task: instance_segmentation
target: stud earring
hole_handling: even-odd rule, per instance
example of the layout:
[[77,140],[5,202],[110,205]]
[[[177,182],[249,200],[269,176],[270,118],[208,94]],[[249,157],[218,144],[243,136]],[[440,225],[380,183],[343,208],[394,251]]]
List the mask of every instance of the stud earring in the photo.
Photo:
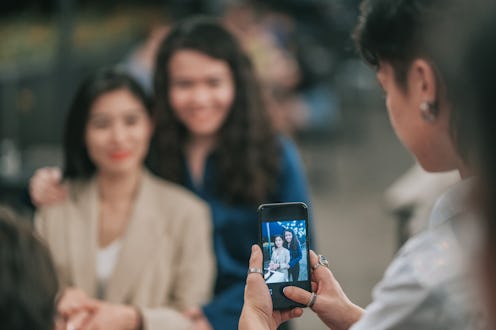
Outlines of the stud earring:
[[431,123],[435,121],[437,116],[438,110],[437,105],[433,102],[431,102],[425,101],[421,103],[419,108],[420,108],[421,115],[424,120]]

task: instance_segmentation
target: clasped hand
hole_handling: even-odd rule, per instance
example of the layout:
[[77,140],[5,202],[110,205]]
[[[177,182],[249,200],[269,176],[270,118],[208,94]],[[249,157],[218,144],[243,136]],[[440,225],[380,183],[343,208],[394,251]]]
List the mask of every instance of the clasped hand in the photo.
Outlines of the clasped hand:
[[57,310],[59,317],[63,321],[57,323],[56,330],[76,329],[79,330],[97,330],[101,329],[114,330],[132,330],[139,329],[140,325],[140,317],[138,311],[131,306],[108,303],[88,297],[85,292],[77,288],[67,288],[64,292],[57,306]]

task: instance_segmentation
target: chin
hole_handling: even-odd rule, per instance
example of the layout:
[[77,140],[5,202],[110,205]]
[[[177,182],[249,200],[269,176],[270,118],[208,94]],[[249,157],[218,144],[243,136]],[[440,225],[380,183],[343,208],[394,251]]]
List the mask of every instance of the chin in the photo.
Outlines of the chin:
[[417,161],[424,170],[431,173],[447,172],[449,171],[458,170],[457,166],[453,164],[449,164],[442,162],[437,162],[421,161],[423,160],[417,158]]

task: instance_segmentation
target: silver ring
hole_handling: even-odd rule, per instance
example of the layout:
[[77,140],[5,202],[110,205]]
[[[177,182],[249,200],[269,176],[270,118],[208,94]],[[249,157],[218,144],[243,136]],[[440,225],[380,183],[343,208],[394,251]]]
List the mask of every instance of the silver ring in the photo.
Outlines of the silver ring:
[[317,295],[315,292],[312,292],[310,299],[306,306],[310,308],[312,308],[314,305],[316,301]]
[[325,267],[329,268],[329,264],[328,260],[325,256],[321,255],[318,255],[318,263],[313,265],[312,264],[312,269],[314,270],[321,266],[325,266]]
[[264,275],[263,270],[259,268],[256,268],[252,267],[254,268],[249,268],[248,270],[248,274],[255,273],[261,274],[262,276]]

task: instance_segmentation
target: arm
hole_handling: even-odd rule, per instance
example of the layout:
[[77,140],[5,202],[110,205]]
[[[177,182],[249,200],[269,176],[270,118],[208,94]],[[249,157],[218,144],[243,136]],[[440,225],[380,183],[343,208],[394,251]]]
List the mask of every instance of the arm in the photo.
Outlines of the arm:
[[297,244],[297,249],[294,250],[294,255],[292,259],[290,260],[289,264],[289,268],[291,268],[298,264],[302,257],[301,247],[298,245]]

